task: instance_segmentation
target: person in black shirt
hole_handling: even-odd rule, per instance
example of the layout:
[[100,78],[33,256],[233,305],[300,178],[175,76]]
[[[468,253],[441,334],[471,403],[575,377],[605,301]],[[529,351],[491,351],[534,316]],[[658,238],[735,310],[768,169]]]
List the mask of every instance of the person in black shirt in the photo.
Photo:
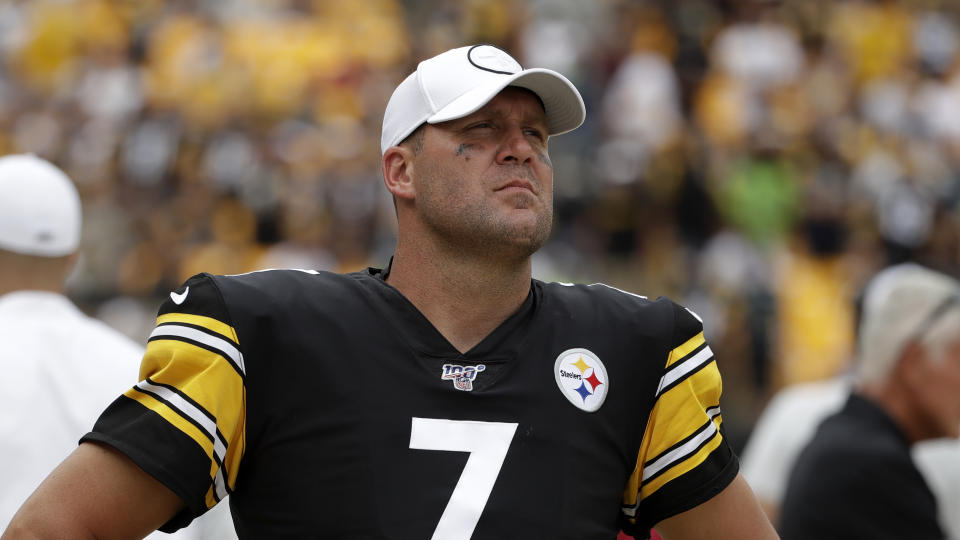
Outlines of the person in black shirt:
[[910,263],[883,270],[869,283],[863,303],[854,389],[842,410],[825,419],[799,457],[788,481],[779,528],[782,538],[788,540],[815,539],[891,539],[932,540],[946,537],[937,520],[936,499],[911,458],[910,449],[915,442],[942,437],[957,437],[960,430],[960,283],[951,278]]
[[25,505],[11,527],[42,537],[78,537],[108,532],[118,538],[135,537],[153,529],[176,530],[224,499],[229,500],[240,538],[613,539],[621,529],[643,538],[654,525],[669,538],[776,538],[722,433],[719,371],[697,315],[665,298],[655,301],[609,287],[546,283],[532,279],[530,257],[545,241],[551,229],[553,177],[547,138],[578,127],[586,115],[580,95],[567,79],[547,69],[524,69],[506,53],[489,45],[453,49],[423,62],[398,86],[386,108],[381,145],[384,180],[396,203],[399,232],[395,254],[389,267],[344,275],[308,270],[271,270],[236,276],[199,275],[190,279],[163,303],[141,367],[141,381],[109,407],[79,447]]

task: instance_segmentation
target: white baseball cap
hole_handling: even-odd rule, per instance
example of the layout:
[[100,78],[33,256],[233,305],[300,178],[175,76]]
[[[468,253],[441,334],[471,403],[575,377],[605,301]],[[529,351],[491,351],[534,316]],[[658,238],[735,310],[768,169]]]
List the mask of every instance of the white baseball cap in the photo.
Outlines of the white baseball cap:
[[48,257],[57,257],[71,254],[78,248],[81,228],[81,204],[77,190],[66,174],[52,164],[31,154],[0,156],[0,249],[23,254]]
[[903,263],[883,269],[868,284],[863,299],[858,341],[860,347],[857,368],[857,372],[861,380],[878,380],[890,373],[898,357],[911,340],[920,339],[931,324],[947,319],[944,312],[945,308],[955,308],[960,292],[960,282],[949,276],[932,270],[914,263]]
[[433,124],[461,118],[479,110],[507,86],[516,86],[532,90],[544,104],[550,136],[564,133],[579,127],[585,119],[585,109],[583,101],[575,86],[562,75],[552,70],[539,68],[523,69],[518,62],[505,52],[490,45],[475,45],[453,49],[419,63],[416,71],[407,77],[394,91],[385,110],[381,141],[381,153],[398,144],[425,122]]

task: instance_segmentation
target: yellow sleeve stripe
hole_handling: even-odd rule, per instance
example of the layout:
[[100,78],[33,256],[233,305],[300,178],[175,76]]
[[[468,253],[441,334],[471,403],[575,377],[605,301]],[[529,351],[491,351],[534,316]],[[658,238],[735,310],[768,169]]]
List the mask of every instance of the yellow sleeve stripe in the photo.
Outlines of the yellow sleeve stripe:
[[[154,394],[148,391],[138,385],[125,393],[126,396],[136,401],[145,407],[155,412],[180,431],[188,436],[198,444],[210,460],[211,466],[211,488],[206,498],[207,506],[209,508],[216,504],[216,500],[211,501],[211,495],[216,488],[216,479],[220,468],[215,459],[214,443],[210,438],[208,433],[188,420],[180,413],[172,409]],[[227,490],[222,490],[225,496]]]
[[[716,415],[691,437],[683,443],[654,461],[636,469],[630,478],[623,499],[623,511],[633,519],[640,501],[651,495],[672,480],[683,476],[704,462],[721,444],[723,438],[718,429],[720,424],[719,408],[716,408]],[[642,476],[642,483],[638,481]],[[641,489],[636,489],[641,485]]]
[[[187,342],[166,339],[149,341],[141,369],[142,382],[137,387],[161,399],[156,406],[166,411],[161,416],[203,446],[211,460],[211,468],[217,500],[222,499],[234,487],[245,444],[245,389],[242,377],[220,354]],[[192,426],[185,430],[184,425]]]
[[704,345],[695,352],[687,356],[681,361],[676,363],[667,370],[661,378],[657,390],[657,396],[669,391],[672,387],[680,383],[687,378],[693,376],[700,370],[706,368],[709,364],[714,364],[714,354],[709,346]]
[[662,394],[657,401],[658,417],[662,420],[655,424],[644,459],[648,464],[656,460],[663,454],[668,452],[677,445],[691,437],[705,425],[710,417],[706,410],[719,403],[719,373],[715,361],[708,364]]
[[132,391],[139,392],[152,397],[156,403],[150,408],[169,421],[183,431],[182,424],[176,416],[197,428],[201,437],[197,437],[197,433],[186,433],[201,446],[211,461],[210,475],[217,502],[227,496],[228,492],[223,475],[223,463],[226,452],[226,442],[217,429],[216,423],[205,411],[199,410],[196,406],[174,389],[163,385],[158,385],[148,379],[139,383]]
[[666,365],[668,367],[677,362],[683,359],[705,342],[704,333],[700,332],[681,345],[670,352]]
[[625,507],[637,506],[638,500],[648,496],[671,480],[688,472],[704,461],[709,454],[719,446],[722,438],[717,429],[722,421],[718,406],[721,390],[720,374],[715,362],[712,360],[704,366],[665,391],[658,399],[653,408],[644,434],[635,468],[629,479],[624,493],[623,502]]
[[183,323],[203,327],[224,337],[238,344],[237,336],[234,328],[214,318],[204,316],[182,313],[167,313],[157,317],[156,325],[167,323]]
[[220,334],[212,333],[196,327],[182,324],[169,323],[157,326],[150,335],[148,341],[152,343],[159,340],[187,340],[215,352],[228,361],[231,365],[241,376],[245,376],[245,364],[243,356],[235,341],[225,338]]
[[[704,445],[694,454],[679,463],[672,465],[667,472],[656,477],[652,481],[643,484],[640,494],[640,498],[644,499],[659,489],[668,482],[674,479],[682,476],[695,468],[705,461],[710,454],[720,446],[722,438],[718,430],[712,430]],[[714,425],[712,421],[709,425]]]
[[622,499],[623,511],[632,517],[635,514],[639,500],[639,495],[645,457],[648,453],[653,436],[656,420],[659,416],[659,410],[660,404],[657,402],[651,412],[642,440],[641,445],[635,467],[627,482]]
[[136,401],[145,407],[155,412],[192,439],[206,452],[209,458],[213,459],[213,445],[207,433],[173,410],[151,393],[146,393],[137,386],[130,389],[124,395]]
[[716,433],[718,433],[721,422],[719,406],[709,407],[705,412],[709,419],[695,431],[663,452],[644,463],[642,481],[645,483],[691,455]]

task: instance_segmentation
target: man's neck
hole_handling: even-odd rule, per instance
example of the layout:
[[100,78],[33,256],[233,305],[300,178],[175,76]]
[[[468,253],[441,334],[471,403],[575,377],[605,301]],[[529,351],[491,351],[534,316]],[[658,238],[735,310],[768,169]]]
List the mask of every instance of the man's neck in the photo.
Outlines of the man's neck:
[[51,292],[62,293],[65,281],[73,265],[76,255],[72,255],[61,257],[45,257],[26,255],[0,250],[0,294],[21,290],[47,291]]
[[25,272],[15,272],[0,265],[0,296],[11,292],[28,290],[33,291],[42,291],[51,292],[63,294],[63,284],[62,279],[56,279],[50,278],[42,274],[31,275]]
[[902,432],[911,445],[922,440],[934,438],[925,427],[925,422],[922,414],[918,411],[911,398],[904,392],[902,385],[892,382],[885,382],[861,384],[856,390],[860,395],[867,398],[885,411]]
[[479,343],[522,305],[530,291],[531,269],[529,258],[515,263],[495,260],[491,257],[470,257],[463,254],[441,254],[409,249],[398,246],[387,281],[411,302],[458,351],[466,352]]

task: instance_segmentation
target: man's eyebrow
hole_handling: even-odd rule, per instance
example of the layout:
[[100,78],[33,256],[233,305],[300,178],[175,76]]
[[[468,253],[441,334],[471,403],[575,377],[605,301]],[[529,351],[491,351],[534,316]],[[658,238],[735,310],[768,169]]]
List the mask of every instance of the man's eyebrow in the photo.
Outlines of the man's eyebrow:
[[[547,118],[545,113],[533,112],[521,112],[520,121],[522,123],[541,125],[546,128],[548,124]],[[507,111],[501,107],[474,112],[471,116],[476,115],[474,119],[477,120],[487,118],[502,119],[508,116]],[[464,118],[469,118],[469,116]]]

